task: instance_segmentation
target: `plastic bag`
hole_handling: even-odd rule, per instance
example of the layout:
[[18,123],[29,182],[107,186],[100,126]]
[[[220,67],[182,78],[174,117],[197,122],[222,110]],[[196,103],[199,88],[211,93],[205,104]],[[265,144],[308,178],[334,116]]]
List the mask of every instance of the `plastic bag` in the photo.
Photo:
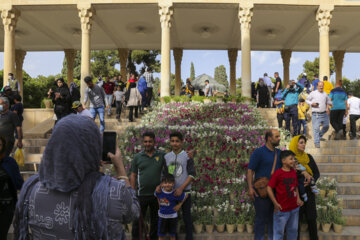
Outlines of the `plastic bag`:
[[17,148],[14,155],[14,158],[19,166],[24,166],[24,153],[22,148]]

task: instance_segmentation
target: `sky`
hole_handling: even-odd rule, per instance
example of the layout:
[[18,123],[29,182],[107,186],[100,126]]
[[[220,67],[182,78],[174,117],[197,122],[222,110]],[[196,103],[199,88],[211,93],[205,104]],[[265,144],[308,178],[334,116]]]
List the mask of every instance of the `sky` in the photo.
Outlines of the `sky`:
[[[190,76],[190,70],[191,62],[194,63],[196,77],[204,73],[213,76],[215,67],[222,65],[226,67],[228,79],[229,79],[229,62],[226,50],[184,50],[183,55],[181,69],[182,79],[184,80]],[[64,52],[28,52],[25,57],[23,69],[32,77],[36,77],[39,75],[49,76],[47,75],[55,75],[61,72],[64,55]],[[251,58],[252,81],[256,81],[266,73],[272,76],[275,71],[279,72],[282,79],[283,73],[283,67],[280,52],[272,51],[252,51]],[[290,79],[296,79],[299,74],[303,72],[303,64],[307,59],[312,61],[320,54],[317,52],[293,52],[290,63]],[[351,80],[360,79],[360,53],[346,53],[344,58],[343,71],[343,75]],[[238,79],[241,75],[241,50],[238,54],[236,69],[236,76]],[[173,56],[171,52],[171,72],[175,74],[175,65]],[[0,52],[0,69],[3,69],[3,65],[4,61],[3,52]],[[154,73],[155,77],[160,77],[160,73]],[[333,74],[330,79],[336,79]],[[115,67],[120,69],[119,64]]]

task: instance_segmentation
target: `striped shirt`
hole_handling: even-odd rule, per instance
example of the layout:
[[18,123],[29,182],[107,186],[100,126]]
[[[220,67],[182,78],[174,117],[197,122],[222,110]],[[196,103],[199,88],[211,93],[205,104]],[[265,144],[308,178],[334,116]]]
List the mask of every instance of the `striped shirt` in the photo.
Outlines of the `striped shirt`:
[[340,87],[337,87],[330,91],[329,97],[333,103],[333,108],[332,106],[331,110],[345,110],[346,108],[347,95],[345,91],[345,90]]
[[154,78],[153,79],[153,74],[151,72],[147,72],[147,70],[143,75],[145,78],[147,85],[148,88],[153,88]]

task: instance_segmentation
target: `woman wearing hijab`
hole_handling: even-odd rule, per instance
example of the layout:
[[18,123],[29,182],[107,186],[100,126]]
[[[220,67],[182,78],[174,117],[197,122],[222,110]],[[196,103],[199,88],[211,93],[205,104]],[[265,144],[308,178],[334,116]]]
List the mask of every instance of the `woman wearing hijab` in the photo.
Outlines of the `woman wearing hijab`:
[[80,92],[79,88],[75,82],[71,82],[70,85],[69,91],[71,96],[71,103],[75,102],[76,101],[80,101],[81,95],[80,97]]
[[268,106],[269,98],[269,93],[268,88],[264,82],[265,81],[261,78],[260,77],[258,85],[256,89],[258,98],[258,107],[262,108],[266,108],[264,107]]
[[135,118],[138,118],[138,107],[141,103],[142,101],[142,97],[139,91],[136,87],[136,83],[135,82],[131,82],[129,88],[125,94],[125,102],[127,107],[128,105],[129,109],[129,121],[132,122],[133,122],[133,112],[135,109]]
[[50,96],[55,106],[54,107],[54,113],[56,114],[57,120],[56,122],[70,113],[71,105],[71,96],[67,84],[65,83],[63,78],[60,78],[56,80],[57,87],[55,91]]
[[2,136],[0,136],[0,240],[6,240],[7,236],[13,217],[15,209],[17,198],[17,190],[20,190],[23,183],[23,180],[20,174],[18,165],[14,159],[6,155],[7,146],[6,139]]
[[[40,239],[73,239],[77,240],[106,239],[113,240],[126,239],[122,224],[131,222],[139,216],[139,204],[134,191],[131,187],[125,171],[119,149],[118,148],[115,155],[108,153],[114,165],[117,175],[117,179],[102,174],[99,170],[100,161],[102,154],[102,146],[101,135],[95,123],[87,117],[72,114],[60,120],[55,127],[44,152],[40,167],[39,174],[31,177],[26,181],[21,191],[19,200],[16,207],[14,226],[15,240]],[[31,229],[31,237],[28,229]]]
[[[308,174],[310,174],[315,181],[320,177],[320,173],[318,169],[317,165],[313,157],[305,152],[306,142],[306,137],[302,135],[298,135],[293,138],[290,143],[289,149],[295,153],[295,158],[297,159],[298,163],[305,167]],[[300,207],[299,218],[301,219],[305,218],[308,225],[309,233],[310,240],[318,240],[316,217],[317,219],[316,208],[315,195],[309,185],[305,186],[305,191],[307,195],[307,200],[301,208]],[[298,231],[298,240],[300,239],[300,225]]]

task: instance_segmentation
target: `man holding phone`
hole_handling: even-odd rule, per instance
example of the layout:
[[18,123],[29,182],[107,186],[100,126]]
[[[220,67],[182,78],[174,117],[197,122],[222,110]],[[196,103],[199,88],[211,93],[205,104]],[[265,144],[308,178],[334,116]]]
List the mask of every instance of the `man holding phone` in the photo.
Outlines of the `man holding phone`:
[[[328,131],[329,127],[329,118],[328,114],[330,113],[330,108],[329,108],[332,104],[329,97],[324,90],[324,83],[320,81],[317,85],[317,90],[311,92],[309,96],[304,100],[311,106],[312,112],[312,124],[314,139],[314,143],[316,148],[320,148],[320,141],[326,141],[323,137],[326,132]],[[323,125],[320,132],[320,128],[321,124]]]

